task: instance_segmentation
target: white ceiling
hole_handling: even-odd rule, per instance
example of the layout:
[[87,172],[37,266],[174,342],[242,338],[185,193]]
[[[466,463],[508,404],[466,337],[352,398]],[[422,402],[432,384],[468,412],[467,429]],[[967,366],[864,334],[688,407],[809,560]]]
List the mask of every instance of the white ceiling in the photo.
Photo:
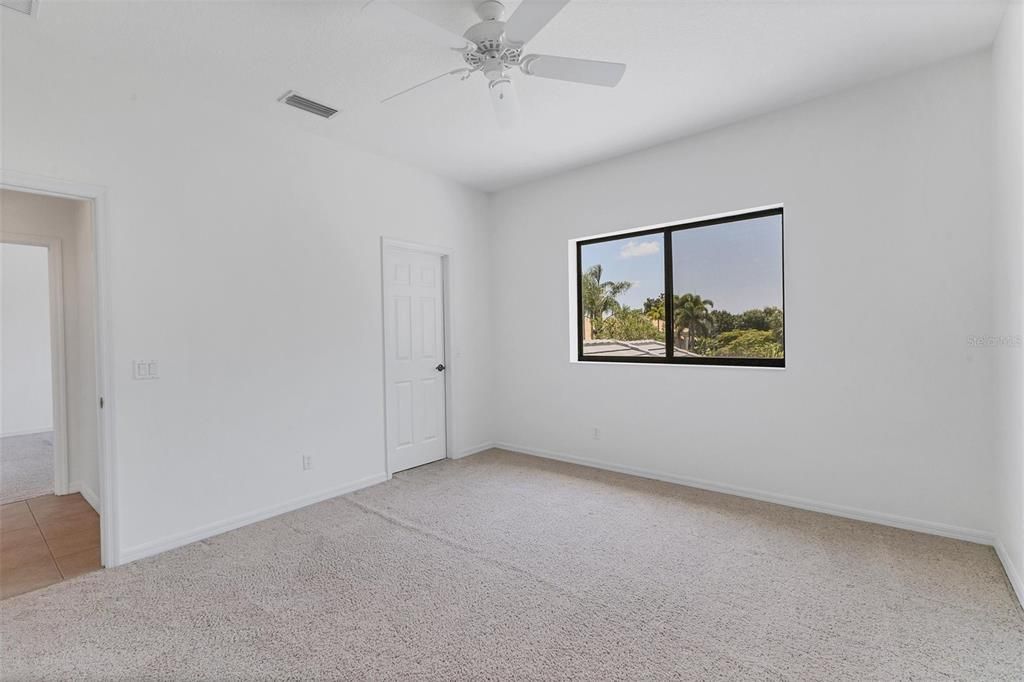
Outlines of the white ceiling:
[[[481,74],[464,83],[450,77],[381,106],[378,100],[422,80],[461,66],[461,58],[359,13],[361,2],[73,2],[41,1],[38,17],[4,16],[4,59],[10,65],[11,50],[26,58],[37,50],[108,65],[105,72],[137,87],[193,97],[206,106],[231,106],[286,126],[297,126],[402,160],[485,190],[493,190],[707,129],[941,59],[983,48],[992,42],[1004,9],[1002,0],[806,0],[734,1],[574,0],[530,43],[528,51],[627,62],[627,73],[618,88],[607,89],[521,76],[515,78],[523,113],[521,125],[509,132],[497,128]],[[471,0],[422,0],[415,9],[460,32],[475,21]],[[344,110],[330,121],[320,121],[275,102],[289,88]]]

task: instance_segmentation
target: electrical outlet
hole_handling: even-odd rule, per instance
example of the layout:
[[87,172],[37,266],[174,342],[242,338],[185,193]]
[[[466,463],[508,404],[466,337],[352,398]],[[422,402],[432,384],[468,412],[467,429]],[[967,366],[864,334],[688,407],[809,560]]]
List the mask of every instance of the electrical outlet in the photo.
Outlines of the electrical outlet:
[[601,438],[601,432],[599,428],[598,427],[594,427],[592,431],[592,438],[595,440],[600,440]]
[[302,455],[302,466],[303,470],[307,471],[313,468],[312,456],[306,455]]

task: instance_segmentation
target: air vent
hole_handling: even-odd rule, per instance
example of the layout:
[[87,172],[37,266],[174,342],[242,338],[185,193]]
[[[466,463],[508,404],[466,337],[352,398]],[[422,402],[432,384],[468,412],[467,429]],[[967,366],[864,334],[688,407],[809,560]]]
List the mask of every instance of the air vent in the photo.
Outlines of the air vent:
[[291,106],[326,119],[332,118],[339,110],[309,99],[301,95],[294,91],[289,91],[279,98],[279,101]]
[[28,15],[33,15],[37,8],[38,0],[0,0],[0,6]]

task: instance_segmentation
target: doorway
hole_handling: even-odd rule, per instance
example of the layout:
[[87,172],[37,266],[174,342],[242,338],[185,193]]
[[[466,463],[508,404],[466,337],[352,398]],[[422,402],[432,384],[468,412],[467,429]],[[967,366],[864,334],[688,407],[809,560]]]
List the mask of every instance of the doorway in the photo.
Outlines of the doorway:
[[2,321],[0,356],[0,523],[3,527],[0,555],[0,597],[5,598],[101,568],[101,506],[98,386],[96,277],[92,203],[85,200],[0,189],[0,297]]
[[386,241],[383,245],[382,264],[387,472],[391,474],[445,458],[447,454],[448,395],[450,391],[449,372],[447,365],[446,285],[448,256],[438,250]]
[[[22,239],[20,243],[9,241],[0,242],[0,387],[0,504],[8,504],[59,491],[66,494],[66,463],[62,419],[57,418],[60,409],[54,402],[63,389],[62,368],[58,366],[63,359],[63,340],[60,328],[62,314],[57,296],[59,273],[59,245],[35,239]],[[61,431],[61,441],[57,440],[56,430]]]

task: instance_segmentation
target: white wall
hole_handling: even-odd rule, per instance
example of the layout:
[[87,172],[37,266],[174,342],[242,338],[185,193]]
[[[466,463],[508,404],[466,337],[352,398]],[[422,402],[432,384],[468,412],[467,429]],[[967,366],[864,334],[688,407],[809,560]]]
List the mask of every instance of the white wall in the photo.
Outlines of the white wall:
[[997,459],[996,479],[998,483],[996,530],[1001,555],[1019,596],[1024,600],[1024,483],[1024,404],[1022,398],[1024,367],[1021,344],[1023,296],[1021,274],[1024,225],[1024,175],[1021,164],[1024,156],[1024,17],[1020,3],[1011,3],[1008,8],[993,50],[994,96],[995,188],[994,299],[994,316],[990,334],[999,339],[1009,339],[990,348],[995,364]]
[[[62,258],[63,307],[64,315],[66,406],[69,491],[80,491],[95,504],[99,498],[96,348],[95,275],[91,206],[87,202],[0,189],[0,220],[2,232],[59,239]],[[47,366],[51,364],[49,335],[44,344]],[[5,375],[4,397],[6,410],[8,388]],[[51,389],[48,383],[47,400],[51,400]],[[52,416],[52,402],[45,408]],[[46,260],[46,249],[35,247],[42,252]],[[48,300],[44,311],[49,314]]]
[[[41,51],[11,30],[5,34],[3,84],[3,168],[107,187],[107,236],[112,314],[114,440],[117,456],[121,559],[153,552],[295,504],[383,478],[384,446],[380,256],[381,235],[453,248],[455,356],[450,363],[454,389],[455,433],[449,436],[456,453],[490,441],[491,395],[487,197],[395,162],[349,149],[293,126],[166,95],[161,84],[62,52],[57,45]],[[132,359],[158,360],[162,377],[154,381],[132,381]],[[313,456],[314,470],[302,471],[301,455]]]
[[0,344],[0,435],[6,436],[47,431],[53,427],[48,250],[44,247],[16,244],[0,244],[0,297],[2,304],[0,311],[0,329],[3,335]]
[[[499,441],[514,448],[813,502],[826,507],[888,515],[888,520],[983,540],[992,528],[992,398],[990,352],[967,345],[968,335],[985,333],[990,324],[990,193],[991,167],[989,54],[983,52],[716,131],[499,193],[495,198],[494,298]],[[787,365],[786,370],[586,364],[567,362],[569,320],[567,239],[770,204],[785,202]],[[600,425],[603,438],[592,440],[591,427]]]

